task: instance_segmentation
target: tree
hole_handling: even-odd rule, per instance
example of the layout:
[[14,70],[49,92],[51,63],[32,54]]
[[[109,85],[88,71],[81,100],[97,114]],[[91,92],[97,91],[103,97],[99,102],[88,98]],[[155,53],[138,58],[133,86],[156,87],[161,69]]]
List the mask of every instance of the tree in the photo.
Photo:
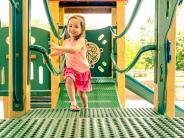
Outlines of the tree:
[[179,70],[183,70],[184,68],[184,28],[183,30],[177,33],[176,38],[176,69]]
[[[154,28],[153,30],[154,26],[154,20],[149,16],[145,24],[142,25],[140,29],[141,33],[141,37],[140,40],[141,46],[144,46],[149,44],[153,44],[154,42]],[[144,53],[142,56],[141,64],[144,65],[144,69],[152,69],[154,65],[153,63],[154,59],[154,53],[151,51]]]

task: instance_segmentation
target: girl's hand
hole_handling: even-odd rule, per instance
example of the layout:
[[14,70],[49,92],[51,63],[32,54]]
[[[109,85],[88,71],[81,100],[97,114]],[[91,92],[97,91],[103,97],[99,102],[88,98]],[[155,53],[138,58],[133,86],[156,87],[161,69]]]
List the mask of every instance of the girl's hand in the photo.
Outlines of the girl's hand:
[[[43,63],[46,64],[47,62],[44,58],[43,56]],[[49,55],[47,55],[50,61],[51,57],[50,55]]]
[[50,44],[50,49],[55,50],[61,50],[61,47],[55,44],[55,43],[51,41],[49,42]]

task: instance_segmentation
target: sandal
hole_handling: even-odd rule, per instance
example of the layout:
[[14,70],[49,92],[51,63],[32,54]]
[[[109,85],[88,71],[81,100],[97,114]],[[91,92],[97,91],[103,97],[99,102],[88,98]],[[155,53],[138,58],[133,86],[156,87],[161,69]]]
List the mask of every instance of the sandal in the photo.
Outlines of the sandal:
[[70,105],[70,106],[69,110],[72,111],[80,111],[80,107],[76,105]]

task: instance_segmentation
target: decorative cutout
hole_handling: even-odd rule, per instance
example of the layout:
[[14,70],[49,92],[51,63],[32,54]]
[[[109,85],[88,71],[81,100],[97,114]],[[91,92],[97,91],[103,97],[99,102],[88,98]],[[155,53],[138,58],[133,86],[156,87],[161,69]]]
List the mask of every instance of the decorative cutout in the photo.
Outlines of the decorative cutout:
[[103,66],[107,66],[107,64],[104,60],[102,63]]
[[102,43],[104,46],[107,42],[107,40],[103,40]]
[[4,65],[1,70],[1,83],[2,85],[5,84],[5,74]]
[[104,34],[101,34],[98,38],[99,41],[103,39],[104,38]]
[[94,68],[94,66],[99,60],[101,56],[101,51],[102,53],[103,49],[99,48],[95,43],[89,42],[87,44],[87,58],[91,68]]
[[98,66],[98,70],[101,72],[104,72],[104,68],[103,68],[100,66]]
[[43,84],[43,67],[41,66],[39,66],[39,84]]
[[34,78],[34,71],[33,62],[31,62],[30,65],[30,80],[33,80]]

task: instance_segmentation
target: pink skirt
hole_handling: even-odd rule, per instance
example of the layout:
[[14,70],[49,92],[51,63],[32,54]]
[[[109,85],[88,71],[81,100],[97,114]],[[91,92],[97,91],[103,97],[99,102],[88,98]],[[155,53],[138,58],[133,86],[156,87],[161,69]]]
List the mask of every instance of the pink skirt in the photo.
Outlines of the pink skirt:
[[87,92],[92,91],[91,79],[91,75],[90,70],[85,71],[87,72],[82,73],[75,70],[71,68],[65,67],[64,70],[63,75],[65,80],[67,77],[71,77],[74,81],[74,85],[76,90],[78,90],[82,92]]

